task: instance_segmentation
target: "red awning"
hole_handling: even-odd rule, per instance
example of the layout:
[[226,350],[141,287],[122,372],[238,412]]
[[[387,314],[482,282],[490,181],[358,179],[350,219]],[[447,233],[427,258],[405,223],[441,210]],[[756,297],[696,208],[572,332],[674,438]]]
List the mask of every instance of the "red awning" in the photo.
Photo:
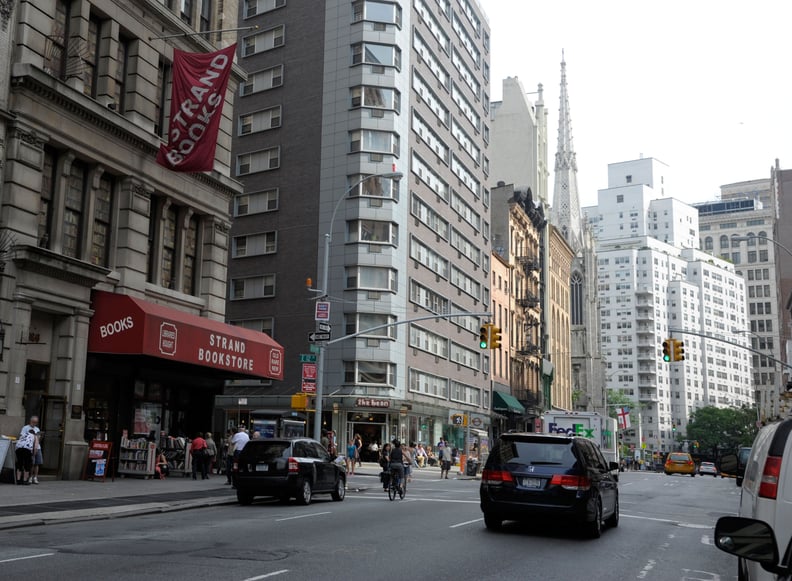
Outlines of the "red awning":
[[88,351],[92,353],[145,355],[224,370],[237,375],[246,375],[279,380],[283,378],[284,348],[266,334],[216,321],[125,295],[96,291],[93,295],[93,308],[95,312],[91,320],[88,341]]

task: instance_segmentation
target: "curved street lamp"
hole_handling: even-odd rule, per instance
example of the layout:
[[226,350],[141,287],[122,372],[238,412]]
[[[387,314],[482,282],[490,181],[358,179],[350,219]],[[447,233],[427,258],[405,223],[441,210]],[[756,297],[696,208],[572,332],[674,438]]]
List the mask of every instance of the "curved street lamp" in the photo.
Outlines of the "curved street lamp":
[[[320,298],[328,296],[328,279],[330,250],[332,239],[333,225],[338,211],[342,202],[348,198],[349,193],[368,180],[374,178],[382,178],[398,180],[403,177],[403,173],[394,171],[367,175],[348,187],[344,194],[339,198],[334,207],[328,229],[324,236],[324,255],[319,289],[312,289],[319,294]],[[323,404],[324,370],[325,346],[324,342],[318,342],[319,351],[317,361],[316,396],[313,436],[315,440],[320,441],[322,420]]]

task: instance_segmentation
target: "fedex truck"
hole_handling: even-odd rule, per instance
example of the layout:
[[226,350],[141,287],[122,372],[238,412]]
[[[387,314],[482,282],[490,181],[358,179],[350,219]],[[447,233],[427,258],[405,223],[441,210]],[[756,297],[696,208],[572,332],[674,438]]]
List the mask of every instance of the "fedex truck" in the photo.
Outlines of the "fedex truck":
[[551,411],[544,413],[542,417],[544,433],[574,435],[588,438],[598,445],[607,461],[618,462],[617,424],[615,419],[604,416],[596,412],[555,412]]

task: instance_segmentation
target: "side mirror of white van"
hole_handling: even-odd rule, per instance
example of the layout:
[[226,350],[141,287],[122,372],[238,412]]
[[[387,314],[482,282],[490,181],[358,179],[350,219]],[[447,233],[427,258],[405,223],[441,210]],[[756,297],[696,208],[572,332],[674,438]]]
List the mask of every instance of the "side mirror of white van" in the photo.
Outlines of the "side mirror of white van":
[[749,560],[759,562],[765,570],[779,575],[790,573],[790,567],[779,566],[779,554],[776,540],[772,528],[767,523],[754,519],[728,516],[719,518],[715,528],[715,545],[725,552]]

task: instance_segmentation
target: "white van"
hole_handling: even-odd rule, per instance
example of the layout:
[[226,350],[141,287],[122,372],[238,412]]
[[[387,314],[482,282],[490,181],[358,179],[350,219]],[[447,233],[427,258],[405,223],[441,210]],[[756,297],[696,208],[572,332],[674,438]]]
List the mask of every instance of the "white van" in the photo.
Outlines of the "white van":
[[768,425],[760,430],[754,441],[745,471],[740,502],[739,517],[724,517],[718,521],[715,534],[717,547],[738,557],[738,580],[743,581],[775,581],[792,578],[792,418]]

